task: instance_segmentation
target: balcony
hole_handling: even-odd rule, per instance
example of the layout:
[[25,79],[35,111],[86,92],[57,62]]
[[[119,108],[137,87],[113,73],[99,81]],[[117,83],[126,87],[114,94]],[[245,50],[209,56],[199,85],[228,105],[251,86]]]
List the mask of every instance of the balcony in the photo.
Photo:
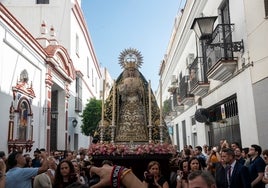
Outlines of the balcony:
[[171,94],[173,94],[177,92],[178,86],[171,85],[168,89],[168,92]]
[[190,106],[193,105],[194,101],[194,94],[192,94],[190,93],[188,87],[189,89],[188,85],[189,85],[188,81],[188,76],[184,76],[180,81],[179,86],[179,102],[180,100],[182,104]]
[[168,88],[168,92],[170,92],[173,96],[176,92],[177,94],[178,86],[178,80],[175,75],[172,75],[171,78],[171,84]]
[[179,104],[181,105],[174,106],[174,110],[177,112],[182,113],[184,110],[184,105],[183,104]]
[[215,80],[224,81],[231,77],[235,71],[237,67],[237,61],[235,60],[225,60],[221,59],[212,67],[211,68],[207,73],[208,78],[211,79]]
[[239,42],[232,42],[232,36],[231,34],[234,29],[234,24],[218,24],[212,34],[211,40],[207,41],[206,43],[207,77],[209,79],[224,81],[231,77],[233,75],[237,68],[237,60],[238,59],[233,56],[233,52],[241,51],[243,48],[243,41]]
[[189,78],[190,86],[190,92],[195,95],[198,96],[203,96],[208,92],[210,84],[209,83],[205,72],[206,68],[204,64],[203,63],[202,58],[198,57],[196,57],[189,67],[190,74]]
[[192,106],[194,103],[194,95],[192,94],[188,94],[182,101],[182,103],[188,106]]

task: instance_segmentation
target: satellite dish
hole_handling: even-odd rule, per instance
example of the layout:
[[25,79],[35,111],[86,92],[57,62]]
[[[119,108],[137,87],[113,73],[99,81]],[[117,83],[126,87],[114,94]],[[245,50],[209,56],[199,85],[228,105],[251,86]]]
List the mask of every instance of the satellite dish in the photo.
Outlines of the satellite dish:
[[203,108],[198,108],[200,109],[197,109],[195,113],[195,117],[196,121],[197,121],[201,123],[205,123],[209,122],[209,113],[207,109]]

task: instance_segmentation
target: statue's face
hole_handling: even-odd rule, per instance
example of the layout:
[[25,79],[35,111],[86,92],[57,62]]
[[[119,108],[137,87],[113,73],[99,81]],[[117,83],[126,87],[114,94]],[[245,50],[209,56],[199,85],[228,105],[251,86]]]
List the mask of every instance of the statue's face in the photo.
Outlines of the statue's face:
[[135,54],[129,53],[131,54],[127,54],[124,59],[125,63],[136,63],[137,62],[137,58]]
[[128,71],[128,77],[135,77],[135,72],[137,71],[133,68],[130,68],[126,71]]

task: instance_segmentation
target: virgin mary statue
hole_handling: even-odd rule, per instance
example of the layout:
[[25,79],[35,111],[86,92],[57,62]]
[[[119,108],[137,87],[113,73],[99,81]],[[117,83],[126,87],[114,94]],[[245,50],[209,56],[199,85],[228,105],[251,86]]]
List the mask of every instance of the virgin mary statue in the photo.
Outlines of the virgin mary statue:
[[[104,116],[105,123],[104,139],[110,141],[113,137],[115,142],[148,142],[150,137],[155,142],[160,141],[160,131],[159,127],[160,123],[160,111],[152,91],[148,86],[149,84],[139,70],[138,70],[141,66],[143,58],[138,50],[132,48],[129,48],[120,53],[119,59],[119,63],[122,67],[123,71],[117,79],[114,85],[115,89],[112,88],[108,97],[105,103]],[[163,142],[170,142],[170,139],[167,128],[164,122],[162,122],[163,138]],[[152,132],[150,136],[148,127],[151,127]],[[112,127],[114,123],[114,131],[111,131]],[[151,109],[149,109],[149,103],[151,103]],[[151,111],[151,117],[149,115],[149,111]],[[149,122],[153,125],[149,126]],[[97,133],[100,131],[100,128]]]

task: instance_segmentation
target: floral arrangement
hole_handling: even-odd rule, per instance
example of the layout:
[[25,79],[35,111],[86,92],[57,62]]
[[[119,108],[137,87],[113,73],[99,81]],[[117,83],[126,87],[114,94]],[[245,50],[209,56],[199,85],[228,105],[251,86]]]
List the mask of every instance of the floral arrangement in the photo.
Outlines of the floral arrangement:
[[109,155],[116,156],[121,155],[119,156],[130,155],[139,155],[166,154],[173,154],[177,151],[173,145],[167,143],[159,144],[161,143],[154,144],[156,143],[149,143],[136,145],[134,144],[120,144],[104,143],[102,144],[98,143],[96,144],[91,144],[89,148],[88,153],[90,155]]

